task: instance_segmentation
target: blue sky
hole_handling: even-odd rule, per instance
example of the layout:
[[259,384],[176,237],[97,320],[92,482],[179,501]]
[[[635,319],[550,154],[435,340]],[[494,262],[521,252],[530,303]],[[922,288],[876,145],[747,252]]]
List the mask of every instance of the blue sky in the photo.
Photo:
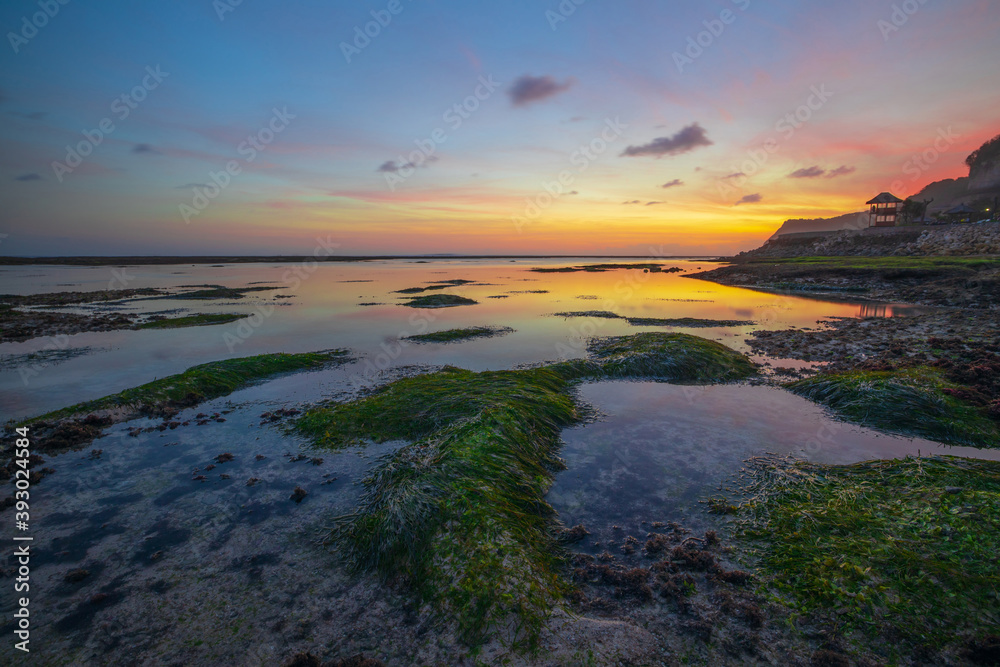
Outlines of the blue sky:
[[[1000,6],[985,0],[910,0],[906,14],[901,3],[754,1],[648,3],[585,1],[558,23],[559,2],[472,3],[401,0],[358,3],[182,0],[175,2],[17,2],[0,7],[6,44],[0,50],[0,192],[5,203],[0,222],[4,254],[310,253],[318,234],[334,234],[346,254],[428,252],[636,252],[659,245],[678,253],[727,252],[755,246],[785,218],[830,215],[857,210],[871,195],[901,183],[900,197],[937,178],[963,175],[964,155],[1000,131],[996,123]],[[776,122],[806,104],[816,86],[830,94],[752,175],[726,180],[775,133]],[[623,149],[673,137],[697,123],[708,141],[670,154],[621,157]],[[446,133],[430,160],[390,188],[382,164],[395,168],[439,127]],[[115,127],[71,173],[53,166],[107,117]],[[626,128],[581,171],[571,162],[575,151],[598,138],[610,118]],[[933,146],[938,130],[950,127],[954,138],[914,181],[902,172],[907,160]],[[240,168],[204,209],[186,218],[183,211],[231,160]],[[165,75],[122,120],[113,103],[147,80],[148,67]],[[271,123],[276,110],[289,120],[251,161],[239,146]],[[373,11],[392,20],[347,62],[343,46],[371,21]],[[529,217],[530,204],[565,170],[573,171],[572,184]],[[476,104],[459,127],[448,126],[444,113],[469,98]],[[517,105],[511,88],[526,78],[544,94]],[[23,27],[46,4],[53,15],[28,39]],[[677,58],[699,37],[706,46],[678,71]],[[790,180],[789,173],[817,166],[824,176]],[[472,99],[482,79],[500,84],[493,93]]]

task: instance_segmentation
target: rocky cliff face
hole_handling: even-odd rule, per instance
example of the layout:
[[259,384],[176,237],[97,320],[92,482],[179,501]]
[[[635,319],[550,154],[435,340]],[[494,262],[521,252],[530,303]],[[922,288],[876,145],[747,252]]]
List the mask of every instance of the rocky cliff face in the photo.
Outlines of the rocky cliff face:
[[788,234],[812,232],[822,232],[849,229],[861,229],[869,226],[869,217],[868,212],[864,211],[829,218],[803,219],[787,219],[771,238]]
[[757,249],[739,254],[738,259],[822,256],[951,256],[1000,255],[1000,223],[943,226],[939,228],[921,230],[902,227],[883,230],[859,231],[847,230],[809,238],[783,237],[773,238]]
[[1000,160],[988,161],[975,165],[970,171],[968,186],[968,191],[975,194],[1000,190]]

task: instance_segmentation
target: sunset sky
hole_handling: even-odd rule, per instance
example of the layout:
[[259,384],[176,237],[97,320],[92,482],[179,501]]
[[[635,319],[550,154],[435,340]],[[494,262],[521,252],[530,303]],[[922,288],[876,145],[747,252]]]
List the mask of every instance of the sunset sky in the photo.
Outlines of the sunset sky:
[[758,246],[787,218],[824,217],[863,209],[865,201],[884,189],[904,198],[935,179],[966,175],[965,155],[1000,131],[1000,4],[993,0],[842,1],[752,0],[652,2],[596,0],[473,2],[453,0],[367,0],[360,2],[249,0],[102,1],[16,0],[0,6],[5,43],[0,49],[0,233],[0,255],[312,253],[318,237],[335,239],[341,254],[487,253],[726,254]]

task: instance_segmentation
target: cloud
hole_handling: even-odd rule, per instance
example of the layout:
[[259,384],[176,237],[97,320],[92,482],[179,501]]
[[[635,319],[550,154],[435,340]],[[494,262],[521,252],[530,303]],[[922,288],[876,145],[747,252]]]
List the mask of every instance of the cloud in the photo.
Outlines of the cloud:
[[376,172],[383,173],[397,173],[402,170],[407,169],[413,169],[421,167],[426,167],[427,163],[439,161],[437,156],[428,156],[421,164],[417,164],[410,162],[397,162],[394,160],[389,160],[385,162],[376,169]]
[[683,181],[679,179],[675,179],[666,183],[661,186],[663,189],[684,185]]
[[734,206],[738,206],[742,204],[749,204],[758,203],[763,200],[762,194],[756,193],[745,196],[734,204]]
[[708,146],[714,144],[707,137],[704,129],[697,123],[693,123],[670,137],[660,137],[647,144],[638,146],[628,146],[621,156],[635,156],[652,155],[658,157],[666,155],[679,155],[690,151],[700,146]]
[[182,185],[177,186],[173,189],[181,189],[181,190],[193,188],[206,188],[210,186],[205,183],[187,183]]
[[161,155],[160,151],[157,150],[149,144],[141,143],[134,146],[131,152],[135,154],[146,154]]
[[390,160],[385,162],[377,168],[376,172],[385,173],[395,173],[397,172],[406,165],[401,165],[397,164],[395,160]]
[[571,78],[560,84],[551,76],[534,77],[530,75],[525,75],[518,78],[507,92],[514,106],[522,106],[554,96],[569,89],[574,82]]
[[630,201],[627,201],[623,202],[623,205],[628,205],[639,204],[642,202],[639,200],[634,200]]
[[831,170],[826,174],[826,178],[834,178],[839,176],[846,175],[856,172],[856,167],[843,165],[835,169]]
[[29,181],[34,181],[43,180],[42,176],[37,173],[28,173],[15,177],[14,180],[26,182]]
[[651,201],[644,204],[647,206],[662,204],[664,202],[658,201]]
[[799,169],[788,175],[789,178],[817,178],[824,175],[826,171],[818,166],[813,166],[811,167]]
[[577,195],[579,194],[578,191],[574,190],[575,191],[570,191],[570,192],[566,194],[570,195]]
[[747,175],[743,172],[735,172],[723,177],[722,176],[722,180],[726,180],[738,178],[746,176]]
[[575,116],[563,122],[567,124],[570,123],[576,123],[581,122],[588,119],[584,116]]

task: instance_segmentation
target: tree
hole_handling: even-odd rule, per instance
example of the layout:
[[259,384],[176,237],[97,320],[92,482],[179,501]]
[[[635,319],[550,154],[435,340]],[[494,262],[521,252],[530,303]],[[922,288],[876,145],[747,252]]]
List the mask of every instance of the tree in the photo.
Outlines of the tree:
[[900,225],[910,224],[923,217],[928,205],[934,200],[918,201],[911,198],[907,198],[900,207],[898,215]]
[[976,167],[985,164],[994,162],[1000,159],[1000,134],[986,142],[966,157],[965,164],[970,168],[970,172]]

